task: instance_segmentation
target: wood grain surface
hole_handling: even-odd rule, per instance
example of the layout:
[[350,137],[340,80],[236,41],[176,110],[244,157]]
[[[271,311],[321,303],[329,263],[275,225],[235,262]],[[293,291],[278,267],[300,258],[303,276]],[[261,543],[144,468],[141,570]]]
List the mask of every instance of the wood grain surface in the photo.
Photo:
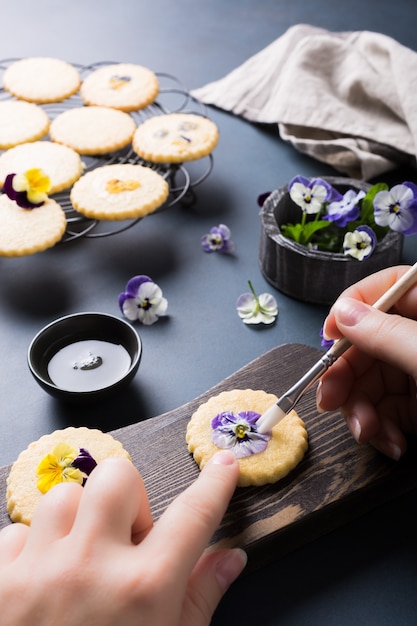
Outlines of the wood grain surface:
[[[376,452],[369,446],[358,446],[348,431],[344,421],[338,412],[319,414],[316,409],[314,391],[310,391],[298,402],[297,411],[305,422],[309,436],[309,448],[304,459],[290,475],[276,484],[259,488],[241,488],[237,489],[222,523],[212,540],[213,545],[241,546],[249,552],[251,571],[277,557],[345,523],[364,512],[414,487],[417,483],[417,456],[412,450],[398,463],[392,462]],[[199,471],[185,444],[185,429],[191,414],[200,404],[221,391],[237,388],[261,389],[279,395],[288,389],[320,356],[320,350],[297,344],[286,344],[273,349],[250,363],[193,401],[165,414],[112,432],[125,446],[143,477],[147,488],[154,519],[158,518],[173,499],[197,477]],[[10,466],[0,468],[0,528],[10,523],[6,509],[6,480]]]

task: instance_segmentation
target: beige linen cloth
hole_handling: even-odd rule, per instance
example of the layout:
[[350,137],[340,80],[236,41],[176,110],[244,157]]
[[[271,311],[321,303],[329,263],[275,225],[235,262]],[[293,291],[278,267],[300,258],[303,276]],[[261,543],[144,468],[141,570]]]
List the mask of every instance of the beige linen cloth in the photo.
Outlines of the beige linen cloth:
[[330,32],[324,29],[301,24],[290,28],[286,33],[223,78],[192,91],[192,95],[206,104],[211,104],[254,122],[277,124],[281,138],[291,143],[296,149],[332,166],[345,175],[365,180],[403,165],[415,167],[417,151],[417,53],[387,36],[369,31],[347,32]]

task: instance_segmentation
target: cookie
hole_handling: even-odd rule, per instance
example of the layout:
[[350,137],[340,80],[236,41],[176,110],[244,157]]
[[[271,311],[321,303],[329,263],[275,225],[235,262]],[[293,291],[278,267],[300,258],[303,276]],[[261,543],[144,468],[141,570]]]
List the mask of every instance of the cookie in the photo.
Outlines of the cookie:
[[169,188],[165,179],[155,171],[145,166],[130,164],[115,164],[101,167],[87,173],[76,182],[71,191],[70,198],[74,208],[87,217],[102,220],[118,220],[133,219],[144,216],[154,211],[163,204],[168,196]]
[[214,122],[200,115],[189,113],[173,113],[153,117],[140,124],[134,134],[132,143],[134,151],[142,158],[148,161],[159,163],[178,163],[195,160],[209,155],[217,145],[219,137],[218,128]]
[[139,65],[124,63],[103,66],[95,70],[85,78],[81,86],[80,95],[85,104],[112,107],[127,112],[145,108],[155,100],[159,92],[159,83],[155,74],[150,70]]
[[[12,466],[7,481],[7,511],[12,521],[30,525],[34,511],[43,495],[42,489],[48,486],[48,476],[39,468],[39,464],[44,460],[47,455],[53,455],[51,459],[52,463],[57,463],[57,451],[56,446],[62,444],[69,444],[76,454],[83,448],[94,460],[97,464],[105,458],[114,457],[130,459],[130,455],[123,447],[121,443],[114,439],[111,435],[96,429],[68,427],[43,436],[36,441],[30,444],[26,450],[22,451]],[[62,461],[58,466],[59,474],[64,466]],[[88,478],[88,473],[83,472],[84,478]]]
[[0,155],[0,187],[3,187],[4,182],[7,175],[13,173],[22,173],[32,168],[38,168],[44,171],[46,175],[50,178],[51,186],[49,193],[51,195],[69,187],[81,176],[83,169],[83,164],[78,153],[68,147],[47,141],[37,141],[34,142],[22,144],[10,149]]
[[43,137],[47,134],[49,127],[50,121],[48,116],[44,110],[35,104],[23,101],[6,100],[0,102],[0,149],[5,150],[22,143],[34,141]]
[[[271,406],[277,402],[277,397],[260,390],[247,389],[243,390],[237,389],[221,393],[211,398],[197,409],[187,425],[186,440],[189,449],[201,469],[216,452],[227,445],[237,456],[240,469],[238,486],[261,485],[278,482],[297,466],[302,459],[308,447],[308,435],[304,424],[295,411],[291,411],[283,420],[272,429],[272,433],[263,450],[244,456],[246,450],[256,450],[260,448],[257,438],[263,437],[256,433],[256,428],[249,426]],[[226,421],[226,428],[216,428],[217,444],[221,441],[222,447],[213,442],[213,419],[216,426]],[[255,412],[255,415],[243,417],[241,412]]]
[[67,225],[65,213],[57,202],[49,198],[39,207],[31,209],[20,208],[15,201],[11,200],[4,194],[0,196],[0,256],[13,257],[29,255],[39,252],[51,247],[61,240]]
[[136,126],[134,120],[128,113],[107,107],[91,106],[85,106],[70,109],[58,115],[52,122],[50,128],[50,136],[53,141],[70,147],[82,155],[97,155],[109,153],[123,148],[131,142]]
[[68,63],[58,59],[46,57],[32,57],[19,60],[11,64],[5,71],[3,77],[3,85],[6,91],[21,99],[31,102],[40,103],[49,103],[62,101],[77,92],[81,82],[81,78],[77,69]]

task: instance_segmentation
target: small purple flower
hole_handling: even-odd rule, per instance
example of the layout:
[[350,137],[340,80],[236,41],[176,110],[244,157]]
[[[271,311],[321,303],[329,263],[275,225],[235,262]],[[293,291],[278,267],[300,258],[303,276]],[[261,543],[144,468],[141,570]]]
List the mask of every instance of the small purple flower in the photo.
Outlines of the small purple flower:
[[363,225],[358,227],[355,231],[346,233],[344,238],[343,247],[345,255],[349,255],[360,261],[364,260],[371,255],[377,242],[376,236],[373,230],[369,226]]
[[381,226],[389,226],[392,230],[403,233],[405,235],[410,235],[417,232],[417,186],[410,182],[396,185],[388,191],[384,190],[377,193],[374,199],[374,212],[375,222]]
[[256,423],[260,416],[259,413],[252,411],[244,411],[240,412],[235,416],[232,412],[226,411],[217,415],[211,422],[212,430],[211,438],[214,444],[218,447],[231,450],[237,459],[261,452],[266,448],[271,435],[258,433]]
[[360,214],[360,209],[358,205],[361,199],[365,197],[366,193],[362,190],[358,192],[352,189],[349,189],[340,200],[337,200],[330,203],[327,208],[327,214],[322,218],[334,223],[338,226],[344,228],[348,222],[353,221],[358,219]]
[[209,233],[204,235],[201,239],[201,244],[205,252],[209,253],[213,252],[226,253],[230,253],[234,251],[234,242],[230,239],[231,235],[230,229],[225,224],[220,224],[219,226],[211,228]]
[[319,213],[325,203],[341,198],[340,194],[325,180],[317,178],[311,180],[302,176],[297,176],[290,181],[288,188],[289,194],[294,203],[300,207],[304,213],[311,214],[315,214]]
[[334,343],[334,340],[328,339],[330,340],[326,339],[325,340],[323,328],[322,327],[320,331],[321,343],[321,347],[322,347],[326,350],[330,349]]
[[150,325],[156,322],[161,316],[165,315],[168,304],[167,300],[162,295],[162,291],[158,285],[153,282],[151,278],[145,275],[138,275],[129,280],[126,286],[126,292],[119,294],[119,306],[122,312],[130,321],[134,321],[138,320],[145,325]]
[[18,191],[14,189],[13,182],[16,177],[16,174],[8,174],[5,179],[3,186],[3,191],[11,200],[15,201],[18,206],[25,209],[32,209],[37,208],[43,205],[45,200],[44,199],[36,203],[29,200],[27,190],[20,190]]

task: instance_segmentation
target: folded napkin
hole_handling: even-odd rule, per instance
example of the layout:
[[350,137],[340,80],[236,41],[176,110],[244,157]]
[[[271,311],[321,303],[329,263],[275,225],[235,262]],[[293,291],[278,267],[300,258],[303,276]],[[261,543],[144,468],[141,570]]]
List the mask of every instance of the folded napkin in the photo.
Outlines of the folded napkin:
[[297,25],[223,78],[192,91],[192,95],[203,102],[230,111],[251,121],[261,123],[277,123],[281,138],[290,142],[296,149],[332,166],[337,170],[351,177],[366,180],[402,165],[415,167],[417,151],[417,54],[386,35],[367,31],[337,33],[306,25]]

